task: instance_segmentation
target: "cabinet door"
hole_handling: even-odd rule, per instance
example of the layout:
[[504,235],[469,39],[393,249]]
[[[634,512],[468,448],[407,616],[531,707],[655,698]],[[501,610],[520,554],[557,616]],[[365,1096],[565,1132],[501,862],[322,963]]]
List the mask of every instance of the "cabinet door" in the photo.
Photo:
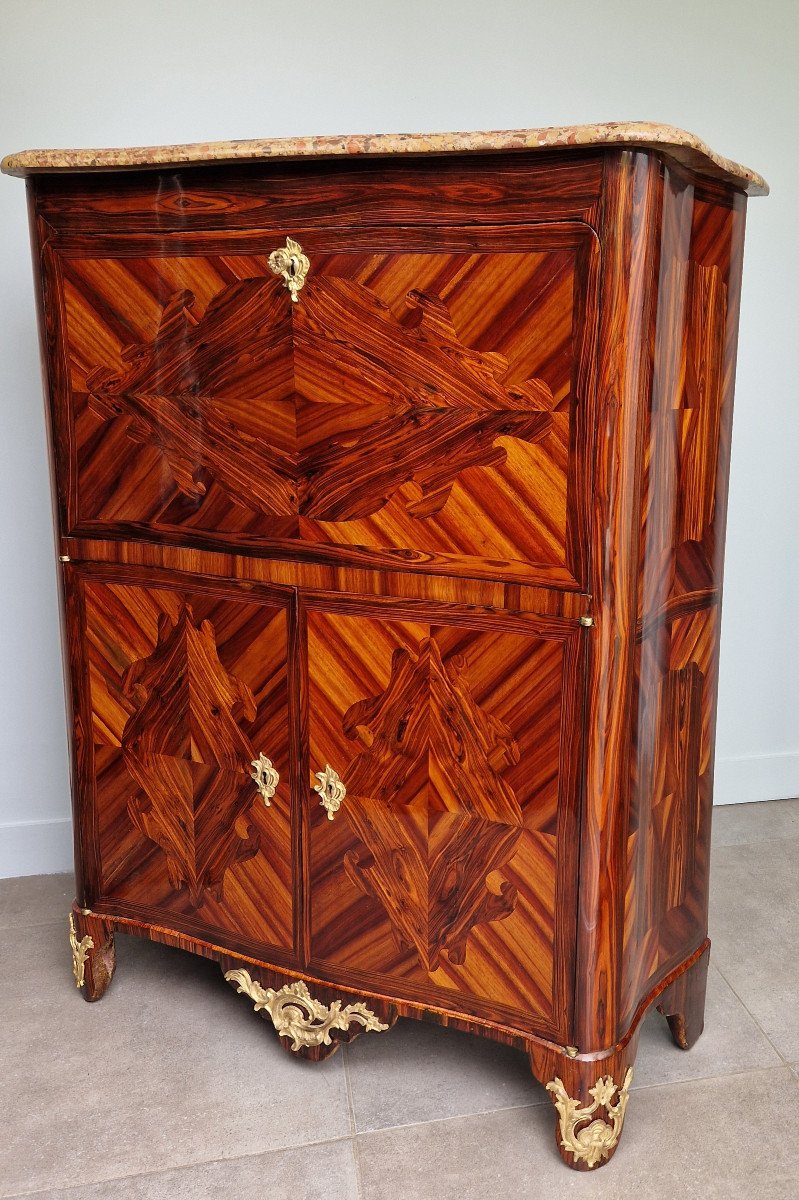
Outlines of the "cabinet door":
[[473,618],[431,611],[417,614],[364,603],[345,605],[308,600],[307,623],[311,794],[310,841],[310,955],[316,969],[409,998],[477,1014],[506,1012],[509,1022],[566,1036],[574,925],[574,819],[576,802],[583,633],[577,622],[495,617],[476,625]]
[[[477,229],[282,229],[253,231],[245,240],[217,231],[192,237],[193,244],[121,233],[70,246],[68,238],[52,261],[63,302],[55,317],[69,371],[59,376],[59,443],[67,449],[66,527],[84,534],[194,538],[352,562],[497,577],[498,572],[575,591],[584,586],[589,418],[577,416],[589,397],[594,343],[596,238],[588,226],[573,224]],[[287,234],[298,240],[311,265],[296,301],[270,267],[270,253],[285,245]]]
[[81,626],[84,719],[90,734],[89,790],[82,834],[97,901],[107,910],[157,921],[201,935],[225,931],[240,940],[291,950],[293,943],[293,902],[288,680],[287,676],[288,598],[244,599],[232,587],[219,591],[177,576],[167,585],[114,569],[69,567],[68,601]]

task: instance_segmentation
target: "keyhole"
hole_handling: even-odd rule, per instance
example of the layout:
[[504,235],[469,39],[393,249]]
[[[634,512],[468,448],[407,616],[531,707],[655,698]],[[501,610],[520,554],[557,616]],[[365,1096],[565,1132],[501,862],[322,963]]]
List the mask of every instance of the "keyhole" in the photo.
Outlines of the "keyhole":
[[289,263],[289,274],[293,277],[297,274],[298,260],[295,256],[291,256]]

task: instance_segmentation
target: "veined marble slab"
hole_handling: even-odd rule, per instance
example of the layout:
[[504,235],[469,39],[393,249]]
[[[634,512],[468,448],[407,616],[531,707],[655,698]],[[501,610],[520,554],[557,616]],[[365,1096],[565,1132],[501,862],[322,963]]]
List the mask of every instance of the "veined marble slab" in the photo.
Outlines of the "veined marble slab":
[[57,172],[112,171],[268,160],[289,160],[311,157],[423,155],[534,151],[539,149],[632,146],[660,150],[698,173],[719,179],[752,195],[766,195],[769,187],[759,173],[715,153],[697,136],[673,126],[644,122],[560,126],[517,130],[456,133],[397,134],[303,137],[108,149],[29,150],[6,156],[0,165],[3,173],[20,176]]

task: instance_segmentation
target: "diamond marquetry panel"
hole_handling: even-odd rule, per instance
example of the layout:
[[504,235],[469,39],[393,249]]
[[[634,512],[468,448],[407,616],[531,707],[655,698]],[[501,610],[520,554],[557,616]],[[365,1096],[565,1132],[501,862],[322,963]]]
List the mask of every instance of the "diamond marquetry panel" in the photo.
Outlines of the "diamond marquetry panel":
[[656,323],[654,372],[650,410],[646,413],[641,525],[639,616],[634,662],[633,730],[626,866],[622,1024],[625,1029],[643,996],[706,937],[708,852],[713,781],[713,752],[719,641],[719,604],[731,427],[742,225],[731,209],[695,197],[694,190],[678,177],[665,189],[662,215],[661,276]]
[[[285,607],[165,588],[91,580],[83,583],[95,784],[95,814],[103,899],[168,911],[171,917],[288,949],[292,947],[292,901],[287,672],[287,615]],[[251,762],[263,751],[272,761],[281,778],[269,808],[265,806],[251,777]]]
[[300,234],[312,268],[296,305],[267,265],[268,252],[156,257],[60,257],[70,389],[71,504],[77,529],[193,533],[262,546],[285,542],[350,550],[435,568],[496,574],[497,569],[572,588],[583,567],[571,560],[579,505],[586,503],[574,425],[587,331],[581,328],[582,292],[592,234],[573,226],[552,249],[540,232],[523,252],[325,250],[321,233]]
[[311,958],[391,981],[391,989],[420,988],[446,1005],[454,992],[524,1012],[527,1020],[554,1023],[555,993],[554,948],[571,915],[557,905],[561,806],[566,802],[576,741],[571,732],[577,713],[575,665],[569,646],[577,631],[518,632],[311,610],[308,614],[310,771],[332,765],[348,790],[341,808],[330,821],[312,792],[311,853]]

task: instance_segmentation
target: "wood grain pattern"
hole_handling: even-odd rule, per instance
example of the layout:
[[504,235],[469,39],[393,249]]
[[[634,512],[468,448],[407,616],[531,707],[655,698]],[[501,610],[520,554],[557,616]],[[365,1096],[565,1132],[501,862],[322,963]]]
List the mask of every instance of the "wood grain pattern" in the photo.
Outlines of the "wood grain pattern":
[[[438,1025],[485,1037],[530,1054],[533,1073],[542,1082],[548,1082],[561,1065],[574,1061],[578,1066],[593,1063],[636,1044],[641,1018],[660,998],[679,993],[679,989],[669,990],[709,952],[708,940],[641,1000],[633,1025],[618,1043],[599,1054],[569,1055],[565,1047],[534,1033],[522,1033],[511,1023],[504,1023],[501,1011],[489,1015],[466,1015],[457,1007],[396,998],[339,975],[332,980],[324,973],[278,963],[272,958],[256,957],[251,949],[235,949],[143,919],[92,910],[84,921],[104,922],[110,929],[181,949],[218,962],[223,971],[239,967],[256,968],[263,986],[279,987],[288,979],[302,979],[319,999],[363,998],[382,1020],[392,1023],[395,1016],[429,1021]],[[80,924],[81,910],[74,904],[72,910],[79,936],[86,930]],[[689,977],[683,996],[692,991],[692,981]]]
[[677,977],[658,997],[657,1008],[667,1019],[675,1043],[683,1050],[689,1050],[702,1034],[704,1026],[705,1000],[710,951],[706,949],[699,959]]
[[[189,918],[209,928],[228,928],[290,950],[292,945],[290,750],[285,720],[288,705],[286,604],[248,602],[230,595],[195,592],[187,580],[184,588],[147,586],[118,575],[113,579],[87,578],[82,584],[93,765],[93,800],[88,817],[99,854],[98,895],[110,901],[127,902]],[[265,808],[252,780],[250,762],[265,751],[282,778],[269,809]]]
[[[75,927],[100,947],[87,961],[87,999],[98,999],[111,979],[114,931],[124,930],[257,972],[264,988],[302,979],[323,1003],[363,999],[385,1024],[407,1015],[490,1036],[524,1051],[543,1084],[557,1077],[583,1105],[600,1074],[621,1082],[634,1057],[642,1015],[656,1002],[683,1048],[701,1033],[708,956],[707,881],[721,587],[745,196],[644,148],[539,157],[279,164],[106,177],[38,177],[30,186],[42,344],[47,376],[72,730],[78,895]],[[312,267],[297,305],[268,269],[268,254],[289,235],[299,239]],[[312,786],[327,764],[339,773],[347,794],[331,821]],[[281,779],[268,809],[248,774],[259,752],[271,758]]]
[[[128,420],[127,435],[134,441],[158,446],[181,496],[197,503],[206,493],[208,475],[240,503],[267,517],[298,517],[284,532],[298,534],[302,517],[322,522],[350,521],[378,513],[404,484],[415,482],[422,495],[405,506],[411,517],[428,517],[445,507],[457,477],[467,468],[503,465],[508,453],[495,443],[500,436],[536,442],[551,433],[554,399],[548,386],[532,378],[511,391],[499,382],[509,367],[504,357],[471,351],[460,342],[447,306],[438,296],[413,289],[404,297],[415,324],[405,327],[367,286],[340,279],[309,281],[300,304],[290,305],[278,279],[257,277],[221,288],[200,316],[192,292],[179,292],[167,299],[153,343],[123,349],[127,370],[96,369],[86,377],[90,410],[106,420]],[[256,404],[264,433],[253,438],[237,420],[239,405]]]
[[223,168],[199,168],[154,174],[118,173],[111,179],[98,175],[41,177],[35,181],[38,210],[50,229],[62,235],[116,233],[122,228],[137,233],[180,233],[237,229],[248,230],[284,225],[328,225],[334,212],[337,228],[373,226],[416,226],[517,224],[533,221],[593,221],[602,186],[604,156],[590,150],[572,150],[566,153],[551,152],[535,169],[511,155],[498,154],[485,161],[473,156],[408,160],[398,172],[394,164],[354,159],[326,163],[321,171],[311,164],[272,164],[255,170],[233,164]]
[[75,904],[72,909],[71,916],[76,932],[76,940],[80,943],[87,937],[90,943],[84,965],[84,982],[82,990],[85,1001],[92,1003],[102,999],[111,983],[116,965],[116,954],[113,922],[105,920]]
[[579,751],[579,627],[526,621],[527,631],[492,631],[490,621],[478,627],[400,620],[361,605],[347,616],[319,601],[308,614],[309,738],[311,771],[332,765],[348,788],[342,808],[331,823],[316,804],[311,815],[312,962],[342,965],[374,980],[388,975],[400,994],[454,988],[519,1011],[519,1021],[563,1029],[567,1012],[568,956],[556,967],[555,944],[565,945],[573,917],[564,869],[570,855],[561,846],[573,824],[577,797],[572,791]]
[[631,677],[634,640],[642,404],[651,378],[648,338],[650,316],[656,297],[657,246],[651,231],[658,207],[659,178],[656,164],[645,154],[623,154],[608,171],[601,230],[604,252],[601,288],[603,303],[600,329],[592,520],[592,590],[595,618],[588,664],[586,725],[585,796],[581,830],[580,907],[577,936],[577,974],[582,986],[573,1043],[591,1052],[605,1048],[619,1036],[617,963],[621,945],[620,915],[625,887],[621,868],[631,728],[635,713],[631,706]]
[[243,556],[234,552],[211,551],[152,542],[133,542],[64,537],[60,541],[60,549],[72,562],[88,561],[172,570],[225,580],[236,579],[244,586],[267,584],[402,600],[406,603],[431,602],[465,605],[488,614],[501,610],[577,619],[590,611],[590,596],[579,592],[556,591],[547,588],[522,585],[509,581],[392,571],[376,571],[343,564],[299,562],[289,559]]
[[661,219],[661,257],[651,399],[645,417],[639,559],[640,578],[633,701],[638,717],[634,732],[627,834],[623,972],[621,979],[621,1023],[629,1022],[641,996],[684,956],[686,946],[701,944],[707,933],[708,870],[718,658],[719,616],[742,252],[744,200],[736,196],[724,203],[706,192],[698,196],[690,181],[676,173],[664,179]]
[[[513,232],[438,230],[432,247],[420,235],[293,230],[312,259],[311,274],[297,306],[269,271],[263,247],[281,243],[280,231],[259,235],[259,254],[221,234],[206,234],[194,256],[185,256],[185,240],[166,246],[163,236],[131,251],[129,234],[91,244],[91,258],[74,239],[49,244],[49,273],[64,300],[54,338],[66,372],[56,408],[66,457],[60,483],[68,530],[106,536],[192,536],[271,553],[306,553],[316,561],[330,561],[343,551],[354,563],[517,578],[578,589],[585,576],[587,430],[575,416],[594,386],[589,358],[594,328],[596,241],[584,226],[555,225]],[[512,520],[518,502],[530,511],[523,526]],[[497,294],[497,306],[485,306],[484,295]]]
[[165,852],[170,885],[176,890],[185,885],[192,905],[199,905],[207,889],[222,899],[224,876],[229,867],[257,853],[259,843],[249,831],[244,837],[236,826],[251,805],[248,765],[257,753],[237,720],[254,721],[257,710],[250,687],[226,671],[218,658],[215,629],[208,619],[198,625],[189,603],[183,603],[174,622],[164,613],[159,618],[156,646],[151,654],[130,664],[122,678],[122,692],[135,706],[122,731],[121,742],[125,766],[141,790],[128,801],[128,812],[135,826]]

